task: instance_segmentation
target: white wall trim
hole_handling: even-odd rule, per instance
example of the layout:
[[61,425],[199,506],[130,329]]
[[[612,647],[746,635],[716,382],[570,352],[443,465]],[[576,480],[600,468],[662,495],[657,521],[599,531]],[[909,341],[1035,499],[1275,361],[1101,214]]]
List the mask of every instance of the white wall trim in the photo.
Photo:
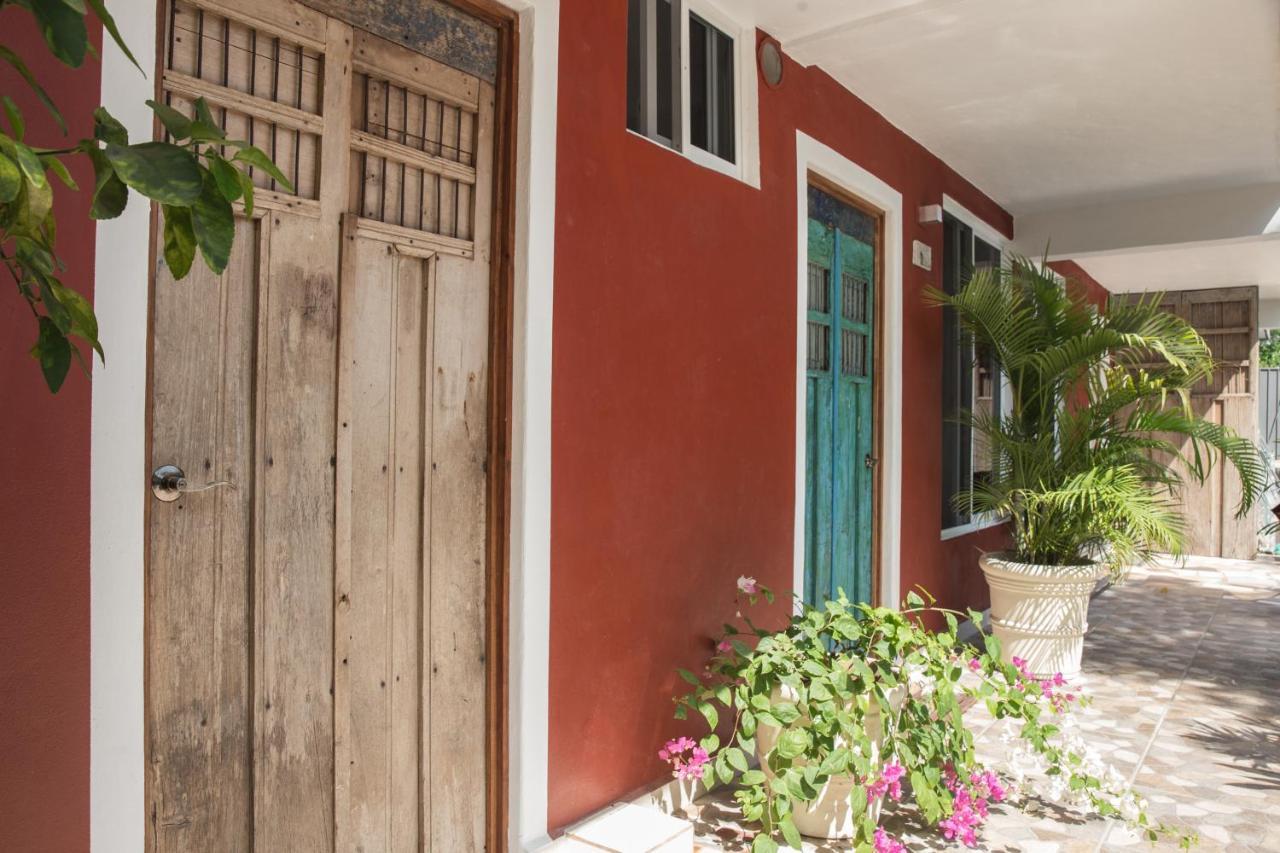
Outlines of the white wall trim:
[[882,603],[897,607],[900,595],[900,562],[902,489],[903,299],[903,257],[904,233],[902,194],[878,177],[802,131],[796,133],[797,233],[795,515],[793,539],[793,583],[798,595],[804,592],[806,410],[807,266],[808,216],[807,205],[808,174],[815,173],[881,210],[884,217],[884,243],[882,351],[884,356],[881,466],[881,522],[877,537],[880,555]]
[[1012,241],[995,227],[971,211],[949,195],[943,194],[943,212],[950,214],[969,226],[977,237],[1004,252]]
[[1006,523],[1009,519],[1002,517],[993,518],[987,517],[981,518],[964,524],[943,529],[939,538],[943,541],[958,538]]
[[[92,398],[91,455],[91,659],[90,846],[93,853],[143,850],[145,829],[144,666],[144,584],[145,428],[150,220],[148,206],[135,195],[123,216],[97,225],[95,304],[111,366],[95,365]],[[550,546],[550,406],[559,0],[501,0],[520,14],[521,44],[517,139],[516,259],[514,305],[510,589],[510,844],[515,850],[536,848],[546,836],[547,790]],[[150,72],[155,66],[156,4],[151,0],[117,0],[111,11],[147,76],[143,77],[109,41],[102,50],[102,102],[139,140],[151,137],[153,116],[143,102],[154,95]]]
[[554,275],[559,25],[559,0],[501,0],[520,12],[520,39],[516,195],[516,260],[513,329],[513,375],[509,619],[509,814],[508,841],[510,850],[535,850],[547,844],[549,710],[552,326]]
[[[96,238],[95,304],[108,361],[94,364],[91,407],[90,515],[91,658],[90,729],[90,849],[96,853],[143,850],[145,825],[144,760],[144,508],[146,499],[145,416],[150,210],[146,200],[133,194],[122,217],[98,223]],[[132,65],[108,38],[102,48],[102,103],[139,141],[152,138],[152,113],[143,102],[153,96],[157,10],[155,0],[120,0],[111,7],[122,34],[147,76]]]

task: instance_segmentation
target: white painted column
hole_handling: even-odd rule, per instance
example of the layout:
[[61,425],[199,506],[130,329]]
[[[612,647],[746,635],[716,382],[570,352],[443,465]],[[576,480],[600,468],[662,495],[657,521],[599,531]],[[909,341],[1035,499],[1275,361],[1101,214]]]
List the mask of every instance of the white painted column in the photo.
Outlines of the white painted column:
[[548,793],[551,469],[551,396],[559,14],[559,0],[502,0],[521,13],[517,157],[516,261],[514,307],[510,581],[509,787],[510,807],[509,849],[532,850],[547,844]]
[[[90,485],[91,659],[90,846],[93,853],[131,853],[144,849],[145,807],[143,580],[144,526],[143,511],[146,499],[145,412],[150,206],[145,199],[133,193],[121,217],[99,223],[96,240],[95,304],[107,361],[93,368]],[[110,7],[125,40],[147,75],[131,64],[107,36],[102,51],[102,104],[127,127],[133,142],[152,138],[152,114],[144,101],[153,97],[157,6],[154,0],[116,0]]]

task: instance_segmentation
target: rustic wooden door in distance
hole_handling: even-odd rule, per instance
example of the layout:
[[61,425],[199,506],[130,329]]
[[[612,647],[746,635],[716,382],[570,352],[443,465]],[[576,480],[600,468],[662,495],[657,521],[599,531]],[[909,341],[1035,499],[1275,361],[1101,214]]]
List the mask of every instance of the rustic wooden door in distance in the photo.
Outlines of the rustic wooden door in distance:
[[[1225,425],[1252,441],[1258,441],[1256,394],[1258,375],[1257,287],[1238,287],[1164,293],[1161,307],[1184,318],[1205,339],[1218,366],[1213,375],[1193,388],[1192,407],[1197,414],[1214,423]],[[1203,485],[1189,478],[1181,497],[1181,507],[1187,522],[1186,553],[1195,555],[1247,559],[1256,555],[1258,522],[1254,513],[1238,519],[1235,514],[1241,491],[1240,477],[1230,465],[1218,460]],[[1125,294],[1122,298],[1137,299],[1143,294]]]
[[264,148],[294,182],[293,194],[258,171],[253,215],[239,208],[233,260],[220,277],[197,263],[190,278],[176,283],[160,261],[153,292],[151,464],[181,466],[191,487],[227,483],[150,504],[147,574],[148,848],[159,851],[479,851],[485,841],[485,621],[489,310],[494,86],[291,1],[181,0],[167,14],[162,85],[169,103],[186,112],[203,96],[230,135]]

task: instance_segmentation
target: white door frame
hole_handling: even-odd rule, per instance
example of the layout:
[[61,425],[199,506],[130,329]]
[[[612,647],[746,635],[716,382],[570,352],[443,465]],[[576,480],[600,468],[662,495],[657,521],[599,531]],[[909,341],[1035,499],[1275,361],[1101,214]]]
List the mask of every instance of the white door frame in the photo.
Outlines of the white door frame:
[[[94,365],[91,409],[90,566],[91,604],[90,779],[90,843],[93,853],[143,850],[145,841],[144,578],[146,475],[146,397],[150,210],[136,194],[121,217],[98,224],[95,263],[95,305],[110,366]],[[547,791],[550,547],[550,406],[559,0],[499,0],[520,15],[519,99],[517,108],[516,249],[514,283],[509,670],[510,849],[532,849],[546,839]],[[156,66],[157,4],[152,0],[116,0],[111,7],[117,23],[147,76],[140,73],[108,39],[102,50],[102,103],[138,141],[151,138],[153,118],[144,102],[155,95],[151,72]]]
[[808,186],[810,173],[816,174],[883,212],[882,290],[877,295],[883,307],[881,328],[883,365],[880,374],[883,409],[876,415],[882,418],[880,457],[880,522],[877,538],[880,560],[879,589],[882,603],[896,607],[900,599],[900,542],[902,467],[902,423],[903,231],[902,194],[878,177],[803,131],[796,131],[797,226],[796,379],[796,419],[793,557],[793,584],[798,596],[803,596],[805,576],[805,513],[807,422],[806,414]]

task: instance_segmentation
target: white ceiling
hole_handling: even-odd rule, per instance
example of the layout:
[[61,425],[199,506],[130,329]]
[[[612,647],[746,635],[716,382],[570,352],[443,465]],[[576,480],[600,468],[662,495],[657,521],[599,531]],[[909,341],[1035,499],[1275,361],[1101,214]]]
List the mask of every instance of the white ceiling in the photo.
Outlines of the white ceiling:
[[1016,214],[1087,204],[1280,180],[1280,2],[1276,0],[716,0],[779,39],[793,59],[822,68]]
[[1280,299],[1280,232],[1257,238],[1114,252],[1074,258],[1086,271],[1113,292],[1172,291],[1234,286],[1257,285],[1261,299]]

